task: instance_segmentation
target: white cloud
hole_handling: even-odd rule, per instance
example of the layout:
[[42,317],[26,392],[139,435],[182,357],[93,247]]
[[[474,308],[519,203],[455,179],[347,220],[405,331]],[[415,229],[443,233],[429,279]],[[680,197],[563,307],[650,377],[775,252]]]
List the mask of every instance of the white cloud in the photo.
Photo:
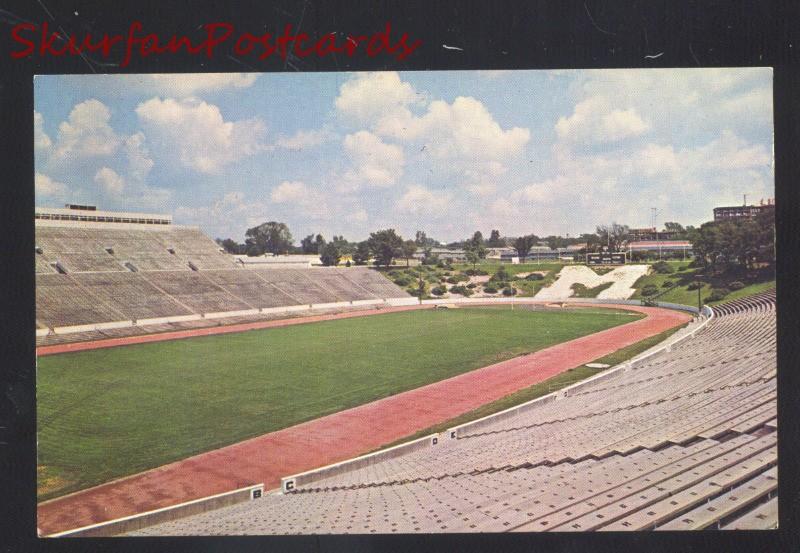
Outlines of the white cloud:
[[[178,206],[174,211],[175,220],[183,224],[192,224],[201,225],[215,237],[232,237],[240,241],[239,235],[244,233],[244,229],[255,226],[267,220],[268,205],[263,200],[249,200],[241,191],[231,191],[216,200],[209,206],[198,207]],[[240,229],[232,230],[233,225],[241,226]]]
[[402,174],[405,161],[403,150],[399,146],[385,143],[377,136],[364,130],[345,136],[343,143],[345,150],[354,168],[346,172],[338,185],[339,191],[353,191],[364,185],[379,187],[387,187],[395,184]]
[[641,119],[635,109],[631,108],[623,110],[614,108],[606,98],[601,96],[594,96],[581,101],[575,106],[573,114],[569,117],[560,117],[555,126],[556,133],[560,139],[575,142],[581,142],[593,144],[618,141],[627,138],[641,135],[649,129],[649,125]]
[[274,204],[287,204],[291,209],[299,211],[302,214],[314,218],[319,218],[327,216],[329,212],[324,196],[318,191],[308,186],[301,181],[283,181],[270,192],[270,198]]
[[[486,160],[501,160],[519,154],[530,139],[530,131],[526,128],[514,127],[504,131],[483,104],[473,97],[458,97],[450,104],[442,100],[428,102],[426,96],[416,91],[408,82],[402,81],[396,72],[360,74],[343,84],[335,103],[338,112],[348,119],[368,128],[380,136],[393,138],[399,141],[421,143],[435,157],[441,160],[450,160],[454,158]],[[426,106],[426,112],[420,116],[414,115],[410,108],[415,106]]]
[[56,181],[44,174],[36,172],[35,175],[35,193],[37,201],[48,198],[53,199],[62,199],[66,197],[68,192],[68,188],[66,184]]
[[114,171],[113,169],[107,167],[103,167],[95,174],[94,179],[95,183],[107,194],[113,197],[121,198],[125,188],[125,179]]
[[493,193],[497,190],[497,186],[495,183],[491,182],[480,181],[466,185],[467,190],[473,194],[480,196],[487,196]]
[[38,150],[46,150],[50,148],[52,144],[50,137],[45,132],[43,126],[44,121],[41,113],[34,111],[34,147]]
[[440,158],[461,157],[494,160],[504,159],[519,154],[530,139],[530,131],[525,128],[515,127],[504,131],[481,102],[471,97],[457,97],[452,105],[442,101],[432,102],[426,115],[421,118],[421,124],[433,154]]
[[184,74],[173,73],[175,74],[159,74],[139,75],[135,76],[144,90],[166,95],[183,96],[190,96],[202,91],[215,91],[230,88],[239,89],[251,87],[259,77],[257,73],[206,73]]
[[339,96],[335,100],[336,111],[345,118],[359,125],[372,125],[386,117],[402,117],[410,115],[408,107],[424,99],[410,84],[401,80],[399,74],[395,72],[373,72],[369,73],[357,73],[353,78],[341,84]]
[[275,142],[275,146],[281,148],[299,151],[304,149],[313,147],[324,143],[334,138],[336,135],[327,129],[322,129],[318,130],[300,130],[290,137],[279,137]]
[[234,122],[225,121],[218,107],[195,98],[187,98],[182,100],[153,98],[137,106],[135,110],[147,133],[149,139],[152,134],[164,149],[177,150],[177,157],[183,165],[201,173],[219,173],[224,166],[265,149],[261,140],[265,132],[265,126],[259,118]]
[[695,163],[705,163],[708,169],[727,170],[738,170],[754,168],[766,168],[771,167],[772,157],[765,147],[759,144],[749,144],[729,130],[724,130],[719,138],[696,150],[693,155]]
[[349,218],[355,221],[360,222],[366,222],[368,219],[368,214],[365,209],[362,208],[348,214]]
[[116,151],[121,141],[109,124],[111,113],[108,107],[98,100],[90,99],[76,105],[71,112],[68,120],[60,124],[53,157],[58,160],[76,157],[108,156]]
[[308,195],[309,191],[308,187],[303,182],[297,181],[283,181],[280,185],[273,189],[270,196],[272,201],[277,203],[296,202],[301,200]]
[[396,209],[400,211],[414,214],[437,215],[441,216],[445,214],[452,198],[452,194],[448,192],[434,192],[424,187],[417,185],[411,185],[406,190],[402,197],[396,202]]
[[130,174],[135,179],[144,182],[153,166],[153,160],[149,158],[149,153],[145,141],[145,137],[142,132],[138,132],[125,139],[125,150],[127,157]]

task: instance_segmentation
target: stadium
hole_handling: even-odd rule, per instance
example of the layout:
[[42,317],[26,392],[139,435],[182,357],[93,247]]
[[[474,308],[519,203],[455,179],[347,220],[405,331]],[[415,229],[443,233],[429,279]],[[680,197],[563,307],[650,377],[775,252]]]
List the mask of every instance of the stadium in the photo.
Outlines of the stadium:
[[[105,536],[228,535],[759,529],[777,528],[776,298],[774,288],[701,307],[634,298],[634,285],[650,272],[648,265],[626,265],[602,274],[585,265],[570,265],[528,297],[416,298],[377,269],[360,266],[317,267],[240,263],[198,228],[174,225],[169,215],[99,211],[75,206],[36,209],[35,229],[39,531],[41,536]],[[592,297],[573,295],[576,284],[598,290]]]

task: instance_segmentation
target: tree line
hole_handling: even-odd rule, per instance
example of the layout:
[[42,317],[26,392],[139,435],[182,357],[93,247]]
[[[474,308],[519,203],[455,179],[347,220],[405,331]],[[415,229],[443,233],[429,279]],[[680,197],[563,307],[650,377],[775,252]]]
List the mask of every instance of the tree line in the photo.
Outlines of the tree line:
[[[421,252],[421,263],[436,264],[439,260],[433,249],[443,245],[419,229],[413,238],[405,239],[394,229],[384,229],[372,232],[366,240],[355,243],[335,234],[329,242],[321,233],[313,233],[301,239],[299,247],[294,245],[294,239],[287,225],[281,222],[269,221],[246,230],[244,243],[239,243],[230,238],[216,240],[228,253],[258,256],[268,253],[279,255],[288,253],[319,255],[324,265],[336,265],[345,257],[351,257],[354,264],[365,265],[371,260],[378,266],[389,266],[396,260],[405,260],[407,265],[417,252]],[[673,239],[684,239],[692,242],[694,252],[699,262],[714,269],[735,264],[748,268],[774,258],[774,210],[767,210],[757,217],[718,222],[708,222],[697,228],[673,222],[665,222],[665,229]],[[487,256],[488,250],[492,248],[511,247],[522,261],[527,259],[532,249],[539,244],[545,244],[553,250],[576,245],[582,246],[576,253],[596,252],[601,250],[622,251],[632,239],[629,225],[614,223],[597,226],[594,233],[584,233],[574,237],[553,235],[541,237],[531,234],[514,237],[503,237],[498,229],[492,229],[487,240],[479,230],[467,239],[446,244],[447,249],[463,249],[465,259],[474,266]]]

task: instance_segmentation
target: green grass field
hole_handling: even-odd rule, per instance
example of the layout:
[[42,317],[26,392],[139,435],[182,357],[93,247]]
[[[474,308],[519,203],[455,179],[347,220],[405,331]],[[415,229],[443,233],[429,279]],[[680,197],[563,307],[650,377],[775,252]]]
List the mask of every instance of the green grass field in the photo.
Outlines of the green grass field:
[[361,404],[637,319],[638,314],[597,308],[555,312],[501,307],[411,311],[230,334],[47,356],[38,359],[37,386],[39,500],[47,499]]

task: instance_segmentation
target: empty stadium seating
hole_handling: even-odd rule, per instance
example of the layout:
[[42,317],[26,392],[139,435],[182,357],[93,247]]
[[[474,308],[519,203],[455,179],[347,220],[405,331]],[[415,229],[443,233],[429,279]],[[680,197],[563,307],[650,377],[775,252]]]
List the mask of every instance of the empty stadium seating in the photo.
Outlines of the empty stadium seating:
[[310,481],[286,493],[271,493],[262,498],[138,530],[134,535],[194,535],[441,532],[661,530],[717,528],[774,528],[777,524],[777,478],[775,297],[773,292],[714,308],[715,316],[700,330],[695,324],[684,331],[685,339],[612,373],[559,393],[557,399],[537,402],[513,413],[459,428],[454,439],[442,436],[438,444]]
[[[272,310],[302,306],[308,309],[338,303],[341,309],[351,302],[409,297],[404,291],[375,272],[365,268],[259,269],[247,270],[236,265],[231,257],[220,252],[216,244],[196,228],[165,226],[126,225],[118,228],[111,225],[71,225],[43,224],[36,222],[35,271],[37,275],[37,328],[58,329],[59,335],[37,336],[39,345],[69,341],[68,332],[74,340],[91,339],[97,332],[111,330],[120,335],[142,334],[139,328],[115,329],[106,328],[127,321],[132,324],[144,319],[147,324],[173,324],[179,321],[165,320],[189,316],[200,317],[245,311]],[[252,318],[263,318],[260,313],[250,313]],[[92,329],[78,328],[86,325],[100,326]],[[213,324],[201,322],[197,326]]]

